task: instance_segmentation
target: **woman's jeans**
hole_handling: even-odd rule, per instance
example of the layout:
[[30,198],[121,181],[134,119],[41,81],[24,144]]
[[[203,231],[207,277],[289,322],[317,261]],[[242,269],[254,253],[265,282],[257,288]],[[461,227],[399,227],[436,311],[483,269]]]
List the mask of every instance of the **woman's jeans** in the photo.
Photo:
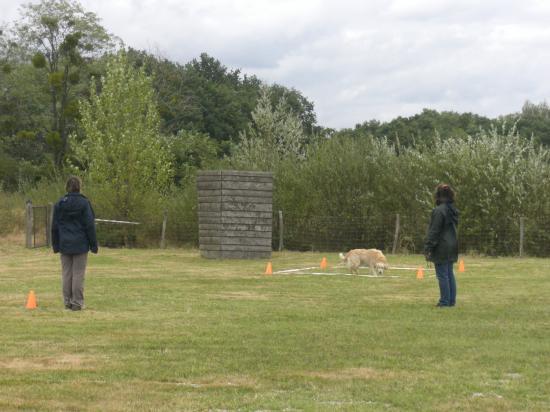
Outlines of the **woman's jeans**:
[[456,283],[454,274],[453,269],[453,262],[448,262],[444,263],[435,263],[435,269],[437,278],[439,283],[440,295],[439,306],[454,306],[456,301]]

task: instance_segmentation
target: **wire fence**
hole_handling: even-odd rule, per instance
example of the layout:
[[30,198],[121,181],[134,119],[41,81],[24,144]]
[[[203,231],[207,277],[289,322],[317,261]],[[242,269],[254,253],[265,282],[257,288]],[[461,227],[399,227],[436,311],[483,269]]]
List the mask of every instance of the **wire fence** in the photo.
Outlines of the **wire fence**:
[[27,201],[25,207],[25,218],[26,224],[25,243],[27,248],[33,248],[49,246],[51,243],[51,219],[52,205],[37,206],[33,205],[31,201]]
[[[283,212],[273,213],[272,250],[315,251],[345,251],[355,248],[376,248],[388,253],[418,254],[423,252],[423,246],[429,221],[429,213],[421,216],[389,212],[385,214],[359,217],[306,216]],[[459,240],[459,253],[495,256],[550,256],[550,216],[539,216],[535,219],[511,215],[506,219],[495,222],[462,215],[458,230]],[[157,218],[139,221],[134,224],[123,224],[99,218],[95,223],[99,246],[117,248],[199,247],[199,230],[198,219],[179,219],[175,216],[159,214]],[[33,206],[28,210],[27,247],[39,247],[49,245],[50,206]]]
[[[430,218],[429,213],[422,216],[392,213],[383,215],[354,218],[347,218],[324,216],[305,217],[287,214],[283,218],[284,248],[289,250],[336,251],[344,251],[354,248],[377,248],[386,252],[405,253],[422,253]],[[539,216],[536,220],[512,216],[500,222],[485,221],[462,215],[458,229],[459,253],[495,256],[550,256],[550,216]],[[274,218],[274,249],[279,243],[280,219]]]
[[162,246],[173,247],[198,247],[199,242],[198,235],[198,220],[183,221],[176,219],[171,220],[168,215],[164,226],[164,237],[163,234],[163,219],[142,220],[136,224],[124,224],[106,221],[96,220],[96,233],[99,245],[105,247],[118,247],[137,248],[142,247],[157,248]]
[[41,247],[49,245],[49,235],[48,231],[49,207],[47,206],[33,206],[33,212],[32,217],[34,221],[32,234],[33,238],[32,240],[34,247]]

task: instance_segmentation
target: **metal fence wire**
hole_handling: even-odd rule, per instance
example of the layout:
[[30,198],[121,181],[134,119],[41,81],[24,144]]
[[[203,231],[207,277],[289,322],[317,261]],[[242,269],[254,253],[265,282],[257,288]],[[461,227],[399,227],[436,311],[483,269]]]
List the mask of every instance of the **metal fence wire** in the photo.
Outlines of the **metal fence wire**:
[[137,248],[141,247],[158,248],[163,244],[169,247],[198,247],[198,222],[195,220],[189,220],[185,221],[174,219],[172,221],[168,215],[164,235],[164,244],[162,240],[163,219],[143,220],[134,224],[115,223],[117,222],[96,220],[96,234],[100,247],[116,247]]
[[[274,213],[273,220],[272,249],[277,251],[282,243],[284,250],[299,251],[324,251],[328,252],[345,251],[355,248],[376,248],[388,253],[421,254],[429,222],[429,214],[423,216],[400,214],[398,232],[396,237],[396,214],[374,215],[357,218],[351,218],[328,216],[302,216],[283,212],[282,227],[278,213]],[[513,217],[497,223],[462,216],[458,230],[459,244],[459,253],[495,256],[519,255],[540,256],[550,256],[550,218],[541,216],[536,222],[526,218],[521,241],[520,217]],[[123,225],[104,223],[97,223],[96,230],[100,246],[109,247],[157,247],[161,246],[162,218],[155,220],[142,221],[139,225]],[[199,247],[198,220],[173,220],[168,216],[165,234],[165,244],[169,247]]]
[[[303,251],[344,251],[355,248],[376,248],[388,252],[422,254],[430,216],[429,213],[421,216],[415,215],[399,214],[398,234],[396,237],[397,213],[389,213],[384,215],[374,215],[357,218],[322,216],[307,217],[290,214],[285,214],[283,219],[284,249]],[[539,216],[537,220],[524,219],[524,228],[520,225],[521,219],[517,216],[510,216],[507,220],[497,222],[485,221],[467,216],[462,216],[458,229],[459,253],[473,253],[494,256],[519,255],[523,254],[531,256],[550,256],[550,216]],[[280,243],[281,221],[274,215],[273,247],[275,251]]]
[[[337,252],[357,248],[376,248],[388,253],[418,254],[423,252],[423,246],[429,221],[429,213],[421,215],[399,214],[393,212],[359,217],[311,216],[275,211],[273,215],[272,250],[284,249],[294,251],[318,251]],[[536,218],[522,218],[512,215],[505,219],[494,221],[462,215],[458,229],[459,253],[495,256],[550,256],[550,216],[541,215]],[[189,217],[183,220],[172,216],[159,214],[158,218],[143,220],[133,225],[112,223],[107,221],[96,222],[96,231],[100,247],[125,247],[129,248],[150,247],[199,247],[199,231],[198,218]],[[29,217],[27,231],[27,247],[47,246],[51,243],[49,231],[51,206],[36,206],[28,204],[27,213]]]
[[48,206],[32,206],[32,217],[33,221],[32,228],[32,239],[33,247],[41,247],[48,246],[50,243],[49,225],[48,223],[49,215],[50,211]]

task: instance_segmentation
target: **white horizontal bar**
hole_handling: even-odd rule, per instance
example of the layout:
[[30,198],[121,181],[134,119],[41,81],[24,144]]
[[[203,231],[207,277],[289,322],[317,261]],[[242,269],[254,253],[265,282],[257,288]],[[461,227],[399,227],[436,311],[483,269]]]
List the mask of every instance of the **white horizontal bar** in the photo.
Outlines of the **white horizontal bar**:
[[141,223],[137,222],[123,221],[115,220],[99,219],[95,219],[95,222],[102,223],[113,223],[124,224],[128,224],[137,225]]
[[300,271],[307,270],[316,269],[320,267],[315,266],[317,267],[312,267],[293,269],[283,270],[279,271],[275,271],[273,272],[274,274],[283,273],[287,273]]

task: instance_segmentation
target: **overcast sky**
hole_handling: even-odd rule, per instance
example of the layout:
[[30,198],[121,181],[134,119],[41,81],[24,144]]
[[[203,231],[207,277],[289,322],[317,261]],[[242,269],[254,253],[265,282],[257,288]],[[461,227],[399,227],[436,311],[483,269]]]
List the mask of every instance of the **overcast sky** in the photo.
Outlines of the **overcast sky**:
[[[548,100],[550,93],[550,1],[544,0],[208,0],[80,0],[84,8],[97,14],[108,31],[118,36],[129,46],[154,52],[179,63],[185,63],[205,52],[232,69],[238,68],[269,83],[275,82],[298,90],[315,104],[319,125],[336,128],[351,127],[369,119],[388,120],[398,116],[410,116],[426,108],[476,113],[493,117],[519,111],[526,99],[536,103]],[[26,0],[0,0],[0,22],[10,22],[17,19],[19,6]]]

